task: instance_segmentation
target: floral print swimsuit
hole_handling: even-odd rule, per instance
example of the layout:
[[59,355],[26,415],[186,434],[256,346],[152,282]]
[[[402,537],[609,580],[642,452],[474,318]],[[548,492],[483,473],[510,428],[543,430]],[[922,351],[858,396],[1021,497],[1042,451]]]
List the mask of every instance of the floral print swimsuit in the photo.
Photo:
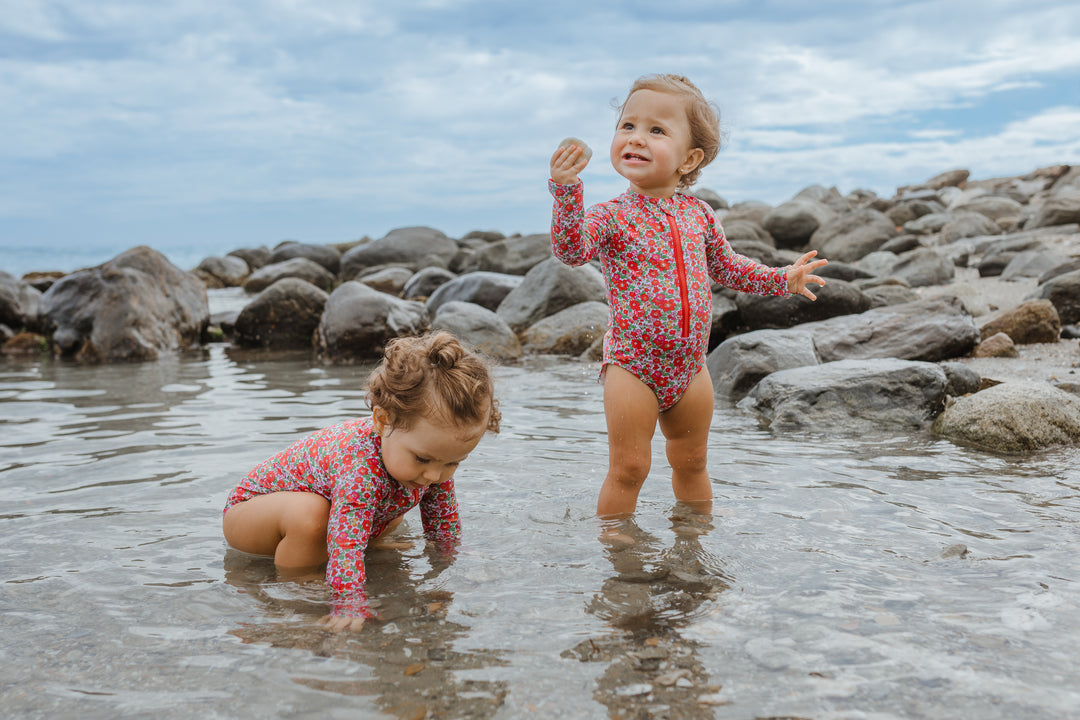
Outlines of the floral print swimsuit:
[[416,490],[408,490],[389,475],[382,462],[380,437],[369,418],[340,423],[317,431],[257,465],[229,496],[225,509],[261,494],[282,491],[313,492],[329,500],[331,504],[327,537],[328,560],[326,580],[333,592],[333,614],[370,617],[374,614],[369,607],[364,588],[366,578],[364,552],[370,540],[383,531],[391,521],[419,504],[425,536],[446,548],[457,542],[461,531],[453,479]]
[[674,407],[704,364],[711,325],[712,299],[710,277],[726,287],[759,295],[788,295],[786,268],[767,267],[733,251],[709,206],[701,200],[679,193],[666,200],[628,191],[613,200],[584,210],[582,182],[564,186],[551,180],[548,187],[554,199],[551,235],[554,255],[567,265],[580,266],[598,257],[606,281],[610,318],[603,351],[603,367],[613,363],[629,371],[655,392],[661,412]]

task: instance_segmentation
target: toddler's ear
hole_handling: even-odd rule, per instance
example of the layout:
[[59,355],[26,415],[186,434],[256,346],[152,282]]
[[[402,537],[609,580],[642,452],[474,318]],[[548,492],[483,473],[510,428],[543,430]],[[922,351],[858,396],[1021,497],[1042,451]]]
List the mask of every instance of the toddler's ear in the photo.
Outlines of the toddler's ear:
[[386,410],[379,406],[374,406],[372,410],[373,426],[377,433],[381,433],[390,426],[390,419]]
[[680,174],[684,175],[693,171],[701,163],[704,158],[704,151],[700,148],[693,148],[688,154],[685,162],[680,168]]

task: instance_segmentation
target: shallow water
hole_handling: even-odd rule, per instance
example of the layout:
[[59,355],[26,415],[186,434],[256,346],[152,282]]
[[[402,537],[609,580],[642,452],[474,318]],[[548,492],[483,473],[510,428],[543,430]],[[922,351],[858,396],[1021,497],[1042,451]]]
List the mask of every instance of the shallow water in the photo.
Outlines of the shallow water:
[[254,464],[312,429],[365,412],[361,383],[369,368],[323,368],[301,357],[242,355],[216,348],[152,364],[86,367],[65,363],[0,360],[0,606],[3,612],[0,694],[5,717],[80,718],[376,718],[609,718],[1053,718],[1074,717],[1080,702],[1080,450],[1070,447],[1023,459],[1001,458],[923,436],[774,436],[741,410],[716,408],[710,454],[716,501],[712,517],[673,504],[659,439],[635,520],[623,527],[637,542],[624,550],[602,546],[593,512],[606,461],[603,413],[594,367],[545,358],[498,370],[504,432],[484,440],[458,475],[466,539],[453,559],[427,552],[414,513],[396,540],[410,546],[369,552],[372,594],[381,614],[355,636],[331,635],[316,625],[329,600],[322,577],[283,577],[267,561],[227,550],[220,533],[221,505],[232,486]]

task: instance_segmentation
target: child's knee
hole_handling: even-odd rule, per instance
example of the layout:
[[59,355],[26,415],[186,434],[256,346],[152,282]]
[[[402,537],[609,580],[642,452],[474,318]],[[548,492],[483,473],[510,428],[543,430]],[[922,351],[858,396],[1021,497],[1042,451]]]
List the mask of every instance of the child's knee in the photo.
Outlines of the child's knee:
[[707,443],[690,443],[678,441],[668,441],[666,449],[669,462],[673,467],[686,471],[697,471],[707,469]]
[[612,460],[610,466],[610,474],[615,481],[628,488],[637,489],[642,486],[651,468],[651,458],[639,455],[628,454]]

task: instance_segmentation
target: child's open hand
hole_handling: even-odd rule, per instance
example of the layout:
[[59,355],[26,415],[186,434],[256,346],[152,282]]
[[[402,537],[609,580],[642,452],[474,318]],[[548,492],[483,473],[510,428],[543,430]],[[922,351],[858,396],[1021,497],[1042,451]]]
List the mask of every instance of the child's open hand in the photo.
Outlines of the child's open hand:
[[365,621],[365,617],[338,615],[327,615],[318,620],[318,624],[334,632],[340,632],[348,630],[356,632],[361,629]]
[[592,155],[591,151],[585,143],[575,138],[566,138],[560,145],[553,154],[550,161],[551,171],[551,179],[559,184],[566,185],[576,184],[578,180],[578,175],[587,165]]
[[815,270],[827,264],[827,260],[823,259],[809,261],[818,254],[816,250],[802,255],[795,263],[790,266],[787,272],[788,289],[790,293],[803,295],[812,300],[817,300],[816,295],[807,288],[807,283],[814,283],[820,286],[825,285],[825,279],[811,273]]

